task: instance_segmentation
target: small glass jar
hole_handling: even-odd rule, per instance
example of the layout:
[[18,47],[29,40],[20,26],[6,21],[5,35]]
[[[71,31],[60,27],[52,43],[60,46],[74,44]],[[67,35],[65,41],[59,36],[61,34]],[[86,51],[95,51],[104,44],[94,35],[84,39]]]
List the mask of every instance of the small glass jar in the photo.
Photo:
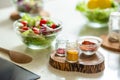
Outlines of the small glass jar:
[[90,56],[94,54],[96,54],[96,52],[97,52],[99,47],[101,46],[102,40],[101,38],[94,36],[81,36],[83,37],[79,37],[77,41],[78,45],[79,53],[81,54],[85,54],[86,56]]
[[108,40],[111,42],[118,42],[119,40],[120,34],[119,36],[120,30],[120,12],[112,12],[109,19],[109,27]]
[[66,53],[66,61],[71,63],[75,63],[78,62],[79,58],[79,54],[77,44],[76,42],[67,42]]
[[66,50],[66,46],[67,40],[56,40],[56,47],[55,45],[56,51],[56,55],[61,56],[65,56]]

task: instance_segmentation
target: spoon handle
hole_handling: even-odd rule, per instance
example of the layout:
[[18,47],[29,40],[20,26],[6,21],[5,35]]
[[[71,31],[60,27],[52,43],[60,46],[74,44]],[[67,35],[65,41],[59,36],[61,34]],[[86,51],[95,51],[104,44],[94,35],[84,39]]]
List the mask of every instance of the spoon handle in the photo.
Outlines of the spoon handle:
[[4,48],[0,47],[0,51],[1,51],[5,53],[9,54],[9,50]]

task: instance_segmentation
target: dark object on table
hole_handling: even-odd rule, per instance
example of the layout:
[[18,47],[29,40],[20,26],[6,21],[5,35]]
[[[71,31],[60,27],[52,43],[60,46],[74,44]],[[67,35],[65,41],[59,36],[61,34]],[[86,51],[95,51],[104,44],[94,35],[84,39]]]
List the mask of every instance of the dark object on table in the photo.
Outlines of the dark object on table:
[[17,11],[13,12],[12,12],[10,16],[10,19],[14,21],[15,20],[17,20],[21,18],[21,17]]
[[0,80],[36,80],[40,78],[39,76],[25,69],[10,62],[1,58],[0,59]]

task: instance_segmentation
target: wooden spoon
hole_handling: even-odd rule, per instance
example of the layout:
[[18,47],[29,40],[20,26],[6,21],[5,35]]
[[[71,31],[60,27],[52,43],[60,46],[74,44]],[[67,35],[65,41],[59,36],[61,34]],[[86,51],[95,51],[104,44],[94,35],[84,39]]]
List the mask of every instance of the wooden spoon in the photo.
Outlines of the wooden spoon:
[[32,61],[32,57],[29,56],[22,53],[16,51],[10,50],[3,48],[0,47],[0,51],[4,52],[4,53],[8,54],[11,60],[17,63],[28,63]]

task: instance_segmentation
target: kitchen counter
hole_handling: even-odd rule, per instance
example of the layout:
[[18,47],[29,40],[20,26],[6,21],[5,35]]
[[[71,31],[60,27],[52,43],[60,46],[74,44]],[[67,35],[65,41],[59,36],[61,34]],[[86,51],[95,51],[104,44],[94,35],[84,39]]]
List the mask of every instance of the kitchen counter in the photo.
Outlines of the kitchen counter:
[[[78,72],[70,72],[62,71],[55,69],[49,65],[49,59],[51,52],[52,54],[52,50],[54,47],[54,43],[52,47],[42,50],[32,50],[25,47],[27,46],[23,45],[23,44],[16,34],[13,29],[13,21],[9,19],[10,14],[15,10],[13,6],[9,6],[9,7],[0,8],[0,46],[5,48],[15,50],[29,55],[32,56],[33,60],[33,61],[27,64],[20,64],[14,63],[21,66],[41,76],[42,77],[38,80],[120,80],[120,52],[115,52],[108,50],[105,49],[101,47],[99,49],[100,52],[104,55],[105,59],[105,70],[102,72],[94,74],[85,74]],[[103,34],[107,33],[107,28],[102,28],[98,29],[90,28],[83,25],[86,23],[86,19],[82,16],[83,15],[75,10],[75,6],[79,0],[52,0],[50,1],[46,1],[46,3],[44,5],[44,10],[48,11],[51,16],[60,20],[63,22],[63,30],[61,33],[62,35],[66,35],[69,37],[73,36],[75,40],[78,36],[87,35],[95,35],[99,36]],[[7,55],[2,54],[2,52],[0,52],[0,57],[1,57],[10,61],[11,61]]]

